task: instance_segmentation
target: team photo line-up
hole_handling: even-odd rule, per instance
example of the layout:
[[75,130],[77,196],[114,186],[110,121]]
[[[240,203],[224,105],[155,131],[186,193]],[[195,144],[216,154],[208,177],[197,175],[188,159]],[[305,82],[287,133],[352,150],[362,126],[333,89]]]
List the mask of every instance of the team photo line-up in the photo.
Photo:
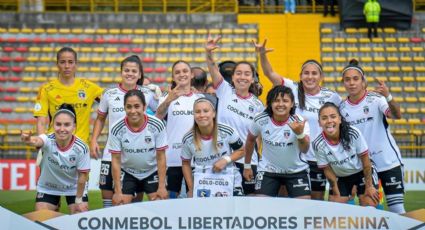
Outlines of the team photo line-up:
[[[273,86],[267,93],[265,106],[257,97],[263,93],[258,74],[252,63],[227,61],[217,64],[213,53],[219,49],[220,37],[208,37],[204,45],[208,72],[181,59],[171,66],[172,82],[165,92],[145,78],[141,59],[135,55],[126,57],[121,63],[121,83],[104,90],[91,81],[76,77],[78,55],[72,48],[64,47],[57,52],[58,77],[41,86],[34,107],[34,115],[37,119],[36,132],[22,131],[21,138],[23,142],[40,150],[36,161],[40,166],[35,209],[59,210],[61,196],[65,196],[70,213],[88,211],[87,181],[90,168],[90,158],[101,159],[99,183],[104,207],[142,201],[145,194],[149,200],[157,200],[186,197],[231,196],[264,196],[324,200],[327,183],[329,187],[329,201],[348,203],[357,195],[361,206],[375,206],[379,205],[378,179],[382,185],[389,211],[404,214],[403,166],[400,151],[390,131],[386,118],[396,119],[401,118],[400,107],[393,99],[384,81],[377,81],[375,88],[369,90],[366,75],[356,59],[351,60],[341,73],[341,81],[347,92],[346,100],[333,91],[321,86],[324,76],[322,65],[317,60],[307,60],[301,65],[298,83],[274,72],[266,54],[274,50],[266,47],[267,40],[261,43],[253,43],[264,74]],[[106,123],[108,127],[107,141],[102,154],[98,140]],[[98,101],[97,115],[90,138],[90,116],[92,105]]]

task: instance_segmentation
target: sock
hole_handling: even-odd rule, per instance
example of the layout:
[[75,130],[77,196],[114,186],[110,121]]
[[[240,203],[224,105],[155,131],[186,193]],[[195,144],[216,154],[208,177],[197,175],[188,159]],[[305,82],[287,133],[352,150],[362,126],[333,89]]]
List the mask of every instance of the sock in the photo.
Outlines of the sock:
[[112,199],[103,199],[103,207],[105,208],[112,207]]
[[404,195],[402,194],[393,194],[391,195],[386,195],[386,199],[389,210],[390,211],[398,214],[402,214],[405,213],[404,204]]

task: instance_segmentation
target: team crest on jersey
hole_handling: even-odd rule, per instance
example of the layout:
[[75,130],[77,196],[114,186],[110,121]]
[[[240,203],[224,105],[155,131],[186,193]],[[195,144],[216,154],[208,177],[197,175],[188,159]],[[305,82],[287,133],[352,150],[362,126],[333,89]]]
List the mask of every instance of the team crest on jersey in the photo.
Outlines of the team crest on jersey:
[[268,120],[264,119],[262,120],[260,120],[259,123],[260,126],[264,126],[264,125],[268,124]]
[[286,139],[288,139],[290,135],[290,131],[289,130],[285,130],[284,133],[285,140]]
[[368,114],[369,113],[369,109],[368,106],[364,106],[363,108],[364,114]]
[[249,107],[249,111],[252,112],[254,112],[254,107],[250,105]]
[[83,90],[79,90],[78,93],[78,98],[82,100],[85,100],[86,98],[86,92]]
[[217,148],[220,149],[223,147],[223,143],[224,142],[220,141],[218,142],[217,143]]
[[71,163],[75,163],[76,159],[76,156],[70,156],[69,161]]
[[148,144],[150,144],[152,140],[152,137],[148,136],[145,137],[145,142]]
[[320,100],[319,98],[319,103],[320,105],[324,105],[325,103],[325,102],[322,97]]

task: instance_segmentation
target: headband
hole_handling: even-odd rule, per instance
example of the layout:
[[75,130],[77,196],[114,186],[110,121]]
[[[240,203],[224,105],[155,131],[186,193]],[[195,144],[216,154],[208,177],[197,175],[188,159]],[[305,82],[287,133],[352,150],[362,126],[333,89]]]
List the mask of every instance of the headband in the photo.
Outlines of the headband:
[[61,109],[57,110],[54,116],[54,118],[61,113],[67,113],[73,117],[75,118],[76,117],[75,115],[71,110],[67,109]]
[[310,62],[305,63],[302,65],[302,69],[304,69],[306,65],[311,64],[315,65],[319,70],[322,75],[322,67],[317,63],[313,61],[308,61]]
[[342,74],[343,76],[345,72],[351,69],[356,70],[361,73],[363,79],[366,79],[364,75],[364,73],[362,69],[358,67],[354,66],[348,66],[350,67],[346,67],[343,71]]

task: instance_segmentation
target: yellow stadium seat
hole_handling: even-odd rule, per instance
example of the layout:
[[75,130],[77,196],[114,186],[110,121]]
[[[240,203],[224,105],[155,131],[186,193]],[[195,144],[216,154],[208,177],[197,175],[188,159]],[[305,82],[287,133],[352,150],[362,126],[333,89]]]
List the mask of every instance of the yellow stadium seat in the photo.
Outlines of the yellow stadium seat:
[[159,32],[159,34],[163,35],[167,35],[171,34],[171,30],[169,29],[160,29]]
[[206,29],[197,29],[196,32],[196,34],[200,34],[204,35],[208,34],[208,30]]
[[143,50],[147,53],[155,53],[156,52],[156,48],[154,47],[148,47]]
[[425,61],[425,57],[421,56],[415,56],[414,58],[413,56],[413,61],[418,62],[424,62]]
[[93,50],[94,51],[92,52],[103,53],[105,52],[105,48],[103,47],[93,47],[92,51]]
[[192,47],[186,47],[181,50],[186,53],[190,53],[194,52],[194,48]]
[[71,33],[71,29],[67,28],[59,28],[58,32],[61,34],[70,34]]
[[404,98],[405,102],[412,103],[416,103],[417,101],[417,97],[406,97]]
[[159,40],[158,38],[158,43],[161,44],[166,44],[170,43],[170,40],[167,38],[160,38]]
[[405,100],[403,99],[405,98],[396,96],[392,98],[398,103],[402,102]]
[[353,46],[349,46],[351,47],[347,47],[347,52],[358,52],[358,48]]
[[146,33],[147,31],[147,34],[158,34],[158,29],[153,29],[155,28],[151,29],[147,29]]
[[344,57],[336,57],[335,60],[335,62],[343,62],[343,63],[347,62],[346,58]]
[[406,82],[414,82],[415,81],[414,77],[410,76],[403,76],[403,81]]
[[42,47],[41,50],[43,52],[50,53],[54,52],[54,48],[52,47]]
[[373,71],[373,67],[371,66],[364,66],[363,69],[365,72],[372,72]]
[[384,39],[386,43],[393,43],[397,42],[396,38],[392,37],[387,37]]
[[374,69],[376,72],[386,72],[387,70],[388,69],[384,66],[375,66]]
[[134,34],[139,35],[145,34],[146,32],[146,30],[144,29],[134,29],[133,33],[134,31]]
[[169,52],[174,53],[180,53],[181,52],[181,48],[179,47],[171,47],[169,50]]
[[400,70],[399,66],[389,66],[388,69],[388,71],[393,72],[400,72]]
[[157,62],[161,62],[161,63],[169,61],[167,60],[169,59],[165,56],[159,56],[161,57],[157,57],[156,60]]
[[386,58],[385,60],[385,57],[381,56],[375,56],[374,59],[375,62],[385,62]]
[[245,29],[237,28],[235,28],[234,31],[235,34],[245,34]]
[[370,43],[370,39],[368,38],[363,38],[363,37],[359,39],[359,42],[362,43]]
[[121,34],[121,29],[117,28],[110,28],[109,30],[109,34],[113,34],[116,35]]
[[425,72],[425,66],[415,66],[415,71],[418,72]]
[[104,35],[108,34],[108,30],[104,28],[99,28],[96,30],[95,31],[96,34],[100,34]]
[[93,57],[92,56],[91,61],[97,63],[103,62],[103,57],[98,56],[97,57]]
[[[419,97],[418,101],[419,99],[419,102],[424,103],[425,103],[425,97]],[[424,107],[424,109],[425,109],[425,108]]]
[[194,62],[198,62],[202,63],[205,62],[205,57],[195,57],[194,60]]
[[146,40],[145,38],[145,43],[150,44],[156,44],[157,43],[157,39],[155,38],[147,38]]
[[383,43],[383,38],[379,37],[377,38],[372,38],[372,42],[377,43]]
[[419,113],[419,109],[418,108],[410,107],[406,109],[406,112],[412,114],[414,114]]
[[108,47],[104,50],[108,53],[117,53],[118,51],[117,47]]
[[232,34],[233,33],[233,29],[227,28],[225,28],[221,30],[221,33],[225,35]]
[[90,69],[86,66],[79,66],[78,69],[79,72],[88,72],[89,70]]
[[101,68],[97,66],[93,66],[88,69],[92,72],[97,72],[95,73],[101,72]]
[[348,43],[354,43],[352,44],[358,43],[358,42],[357,38],[347,38],[346,41]]
[[15,107],[14,110],[14,112],[19,113],[23,113],[27,112],[27,108],[25,107]]
[[235,43],[245,43],[245,41],[246,43],[245,38],[241,38],[237,37],[239,38],[234,38],[233,41]]
[[391,76],[393,77],[389,77],[388,80],[391,82],[401,82],[401,78],[397,76]]
[[333,77],[324,77],[323,81],[325,82],[323,83],[331,83],[335,82],[335,78]]
[[84,30],[84,34],[93,34],[97,31],[95,29],[91,28],[85,28]]
[[33,72],[37,71],[37,67],[33,66],[25,66],[24,69],[25,72]]
[[45,33],[45,29],[43,28],[34,28],[33,32],[39,34]]
[[40,59],[36,56],[29,56],[28,58],[27,56],[27,61],[32,62],[38,62],[39,60]]
[[411,48],[413,52],[423,52],[424,51],[424,47],[418,46],[413,47]]
[[384,52],[384,47],[374,47],[371,49],[375,52]]
[[82,34],[83,33],[83,29],[81,28],[73,28],[72,30],[71,28],[71,33],[76,34]]
[[362,46],[364,47],[360,47],[360,52],[371,52],[371,48],[367,46]]
[[115,72],[115,68],[113,67],[104,67],[103,70],[105,72]]
[[398,62],[399,60],[400,59],[396,56],[388,56],[387,59],[388,62]]
[[133,29],[129,29],[127,28],[125,29],[121,29],[121,33],[124,34],[129,35],[134,34],[134,33]]
[[44,62],[50,62],[54,61],[54,58],[53,57],[45,56],[41,56],[39,59],[39,61]]
[[328,57],[322,57],[322,62],[333,62],[334,60],[334,58],[330,56]]
[[32,98],[23,96],[19,96],[16,98],[18,102],[29,102],[32,100],[30,99]]
[[157,47],[157,52],[160,53],[168,53],[169,51],[168,47],[159,47],[158,49]]
[[338,38],[334,38],[334,42],[337,43],[345,43],[345,38],[337,37]]
[[331,46],[327,47],[322,47],[322,52],[333,52],[333,47],[329,47]]
[[245,51],[244,47],[233,47],[233,51],[236,52],[244,52]]
[[58,33],[58,29],[56,28],[47,28],[46,31],[48,34],[57,34]]
[[421,82],[425,82],[425,76],[417,76],[416,79],[416,81]]
[[214,33],[214,35],[219,34],[220,34],[220,29],[209,29],[209,33],[213,35]]
[[33,33],[33,32],[32,28],[29,28],[25,27],[27,28],[22,28],[21,31],[21,33],[25,33],[28,34]]
[[417,89],[418,92],[423,93],[425,92],[425,86],[418,86]]
[[320,32],[324,34],[328,34],[332,33],[332,28],[321,28]]
[[410,42],[410,39],[406,37],[399,37],[398,40],[398,42],[402,43],[406,43]]
[[410,47],[406,47],[408,46],[404,47],[399,47],[399,51],[402,52],[410,52],[411,51]]
[[258,30],[254,28],[250,28],[245,31],[249,34],[257,34],[258,32]]
[[342,72],[345,66],[337,66],[335,69],[335,71],[340,72]]
[[398,52],[398,51],[397,47],[393,47],[389,46],[385,48],[387,52]]
[[399,93],[402,92],[402,87],[396,86],[392,86],[391,88],[391,92]]
[[334,72],[335,70],[333,66],[324,66],[323,69],[324,72],[329,72],[327,73],[331,72]]
[[41,52],[41,48],[39,47],[29,47],[29,52]]
[[185,44],[190,44],[195,43],[195,40],[192,38],[184,38],[182,42]]
[[132,41],[133,43],[138,44],[143,44],[145,39],[139,38],[134,38]]
[[81,62],[90,62],[90,57],[86,56],[82,56],[84,57],[80,57],[78,61]]
[[413,67],[411,66],[401,66],[401,71],[406,72],[412,72],[413,71]]
[[324,43],[333,43],[333,39],[331,38],[321,38],[321,42]]
[[351,34],[358,33],[358,30],[355,28],[346,28],[345,31],[346,33]]
[[172,34],[178,35],[183,34],[183,30],[182,29],[178,29],[174,28],[175,29],[171,29],[170,33],[171,31],[171,35]]
[[80,52],[88,52],[86,53],[92,52],[92,48],[90,47],[81,47],[80,50]]
[[101,82],[106,83],[113,83],[114,81],[115,80],[111,77],[104,77],[100,79]]
[[372,57],[368,56],[363,56],[365,57],[360,57],[361,62],[372,62]]
[[230,52],[232,51],[231,47],[222,47],[221,49],[220,47],[220,51],[225,53]]

